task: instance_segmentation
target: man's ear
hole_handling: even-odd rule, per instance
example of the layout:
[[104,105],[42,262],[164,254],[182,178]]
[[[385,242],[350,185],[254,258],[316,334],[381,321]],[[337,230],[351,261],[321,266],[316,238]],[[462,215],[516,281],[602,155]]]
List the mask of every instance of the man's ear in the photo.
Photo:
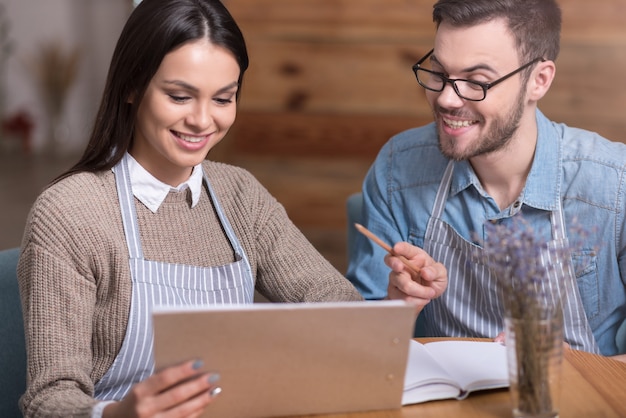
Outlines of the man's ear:
[[528,96],[531,101],[539,101],[548,91],[555,76],[556,70],[555,62],[548,60],[543,62],[539,62],[531,74],[528,85]]

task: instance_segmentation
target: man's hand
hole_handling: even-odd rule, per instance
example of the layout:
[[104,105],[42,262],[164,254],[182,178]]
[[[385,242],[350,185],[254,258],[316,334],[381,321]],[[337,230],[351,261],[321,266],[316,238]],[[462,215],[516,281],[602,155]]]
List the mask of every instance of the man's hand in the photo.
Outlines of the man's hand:
[[[447,270],[443,264],[436,262],[422,249],[405,242],[401,242],[394,245],[392,254],[385,256],[385,262],[392,270],[389,275],[388,299],[400,299],[415,304],[418,314],[429,301],[440,296],[446,288],[448,283]],[[408,267],[399,257],[404,257],[413,268]]]
[[626,354],[622,354],[614,356],[611,357],[612,359],[626,363]]

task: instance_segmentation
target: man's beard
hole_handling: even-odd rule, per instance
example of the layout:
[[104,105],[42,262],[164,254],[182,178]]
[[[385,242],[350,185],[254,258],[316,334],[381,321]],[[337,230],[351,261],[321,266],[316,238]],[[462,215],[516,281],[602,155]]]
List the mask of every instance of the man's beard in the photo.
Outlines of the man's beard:
[[[476,142],[469,144],[468,148],[464,150],[457,150],[455,140],[450,140],[444,145],[441,132],[441,127],[438,127],[439,145],[440,150],[445,157],[458,161],[465,160],[470,158],[491,153],[505,148],[508,144],[519,127],[524,110],[525,96],[525,87],[519,90],[514,106],[509,113],[494,120],[489,130],[485,136]],[[452,116],[460,116],[453,113],[447,112]],[[440,110],[434,112],[441,114]]]

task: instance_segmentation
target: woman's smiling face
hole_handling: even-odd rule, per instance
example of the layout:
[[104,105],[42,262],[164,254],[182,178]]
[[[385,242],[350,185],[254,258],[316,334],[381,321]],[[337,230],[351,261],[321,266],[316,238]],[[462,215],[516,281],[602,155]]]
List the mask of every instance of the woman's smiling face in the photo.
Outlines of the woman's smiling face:
[[148,86],[139,106],[135,123],[133,143],[129,152],[141,165],[160,181],[175,187],[188,179],[194,166],[202,162],[208,153],[225,135],[234,122],[236,113],[236,96],[240,71],[237,61],[229,51],[204,39],[184,44],[166,55]]

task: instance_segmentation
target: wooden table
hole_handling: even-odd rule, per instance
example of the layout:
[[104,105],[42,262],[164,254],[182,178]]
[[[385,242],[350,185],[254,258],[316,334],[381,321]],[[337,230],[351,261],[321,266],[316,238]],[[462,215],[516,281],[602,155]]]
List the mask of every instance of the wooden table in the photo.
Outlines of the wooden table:
[[[560,403],[560,418],[577,417],[626,417],[626,363],[617,361],[610,358],[570,349],[565,349],[562,371],[562,395]],[[474,392],[463,400],[444,400],[406,406],[397,410],[391,410],[314,416],[320,418],[397,418],[462,417],[466,418],[479,417],[512,417],[511,406],[508,389]],[[442,339],[421,338],[417,340],[423,343]]]

